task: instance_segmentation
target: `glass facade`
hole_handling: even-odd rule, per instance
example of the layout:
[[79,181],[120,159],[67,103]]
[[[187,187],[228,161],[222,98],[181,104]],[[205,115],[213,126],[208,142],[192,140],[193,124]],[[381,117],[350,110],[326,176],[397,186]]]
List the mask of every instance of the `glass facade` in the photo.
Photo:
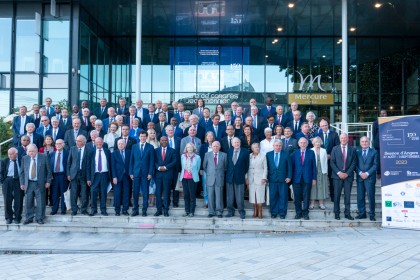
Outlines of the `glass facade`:
[[[212,109],[218,102],[227,107],[233,99],[246,104],[252,96],[261,104],[267,96],[273,97],[276,104],[288,105],[294,97],[304,103],[309,93],[313,101],[303,106],[305,111],[312,110],[318,115],[327,115],[334,121],[341,121],[341,1],[307,0],[296,2],[295,7],[289,9],[287,1],[184,1],[180,0],[164,1],[143,0],[141,72],[141,96],[145,104],[159,99],[165,102],[180,100],[191,106],[201,96]],[[7,112],[20,105],[38,103],[48,96],[55,102],[66,99],[71,103],[87,100],[92,107],[103,97],[116,104],[120,96],[135,101],[136,15],[136,1],[69,1],[58,4],[57,14],[51,15],[49,3],[37,2],[3,1],[0,5],[0,79],[1,112]],[[390,115],[419,114],[420,82],[420,30],[417,12],[420,1],[390,1],[380,9],[375,9],[371,3],[350,0],[348,5],[349,21],[349,59],[348,110],[350,122],[372,121],[380,108],[386,108]],[[319,105],[314,100],[325,93],[333,98],[327,104]]]

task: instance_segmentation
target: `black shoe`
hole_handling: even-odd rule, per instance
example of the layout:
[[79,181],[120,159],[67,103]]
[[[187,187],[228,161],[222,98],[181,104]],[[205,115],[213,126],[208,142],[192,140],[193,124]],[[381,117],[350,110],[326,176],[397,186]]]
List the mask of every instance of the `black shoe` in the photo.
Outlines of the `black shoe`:
[[104,216],[108,216],[108,213],[105,211],[100,213],[102,214],[100,215]]
[[15,225],[16,224],[20,224],[21,222],[20,218],[19,220],[14,220]]
[[354,220],[354,219],[350,214],[346,214],[345,217],[346,219],[350,220]]
[[243,219],[245,219],[245,214],[240,214],[240,218]]
[[164,212],[164,217],[169,217],[169,213],[168,212]]
[[336,220],[340,220],[340,214],[335,214],[335,218]]
[[132,212],[131,216],[134,217],[139,215],[139,212],[137,211],[133,211],[135,212]]
[[147,217],[147,212],[142,212],[142,217]]
[[7,219],[6,222],[6,224],[11,224],[12,223],[12,219]]
[[305,215],[303,216],[304,220],[309,220],[310,219],[308,215]]
[[178,208],[179,206],[179,204],[178,203],[174,203],[173,206],[174,208]]
[[221,214],[216,216],[219,218],[223,218],[223,215]]
[[207,218],[208,216],[208,218],[212,218],[216,215],[212,214],[208,214]]
[[372,216],[370,217],[370,221],[376,221],[376,218]]
[[129,214],[127,211],[123,211],[122,213],[124,216],[128,216]]
[[76,216],[77,214],[77,212],[73,212],[72,211],[71,216]]
[[183,214],[182,217],[188,217],[189,215],[189,213],[187,212]]
[[50,215],[56,215],[58,213],[56,212],[51,212]]
[[285,219],[285,216],[284,215],[280,215],[280,219]]
[[230,218],[234,216],[235,215],[228,213],[230,214],[225,215],[226,218]]
[[273,219],[277,218],[277,215],[271,215],[272,220]]
[[88,212],[86,211],[81,212],[82,215],[88,215]]
[[153,215],[157,217],[158,216],[162,215],[162,212],[158,211]]
[[62,211],[61,214],[62,215],[66,215],[66,211]]
[[295,219],[301,219],[302,217],[302,215],[300,214],[296,214],[295,217]]
[[41,218],[40,220],[37,220],[37,223],[40,225],[44,224],[44,222]]
[[194,217],[194,213],[191,213],[187,216],[190,217]]
[[22,223],[25,225],[29,225],[27,224],[33,223],[33,219],[28,219],[30,220],[26,220]]
[[120,216],[120,214],[121,213],[117,212],[116,211],[115,216]]
[[98,212],[96,211],[91,211],[89,214],[89,216],[93,216]]
[[366,219],[367,217],[366,213],[364,214],[360,214],[355,217],[357,219]]

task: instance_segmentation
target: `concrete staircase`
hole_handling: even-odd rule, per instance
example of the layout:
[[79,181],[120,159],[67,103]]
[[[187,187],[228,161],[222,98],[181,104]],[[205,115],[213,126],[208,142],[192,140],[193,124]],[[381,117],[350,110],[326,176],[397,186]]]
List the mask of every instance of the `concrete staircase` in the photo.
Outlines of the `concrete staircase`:
[[[316,231],[328,231],[338,227],[379,227],[381,223],[381,189],[378,181],[376,188],[376,222],[372,222],[368,219],[350,221],[344,218],[343,210],[339,221],[334,219],[333,204],[329,199],[325,202],[326,210],[321,210],[316,203],[315,208],[309,212],[310,220],[306,221],[302,219],[294,220],[295,212],[293,202],[289,202],[288,214],[285,220],[272,219],[268,207],[264,205],[263,212],[263,219],[252,218],[253,208],[246,200],[246,219],[241,220],[237,214],[232,218],[207,218],[208,210],[203,207],[204,203],[203,199],[197,199],[197,206],[194,218],[182,217],[184,213],[184,203],[182,194],[178,208],[170,208],[169,217],[154,217],[153,215],[156,211],[156,207],[149,207],[147,217],[116,216],[113,207],[107,207],[108,216],[96,215],[92,217],[79,214],[75,216],[70,216],[71,210],[65,215],[58,214],[50,216],[51,208],[47,206],[45,225],[39,225],[35,223],[27,225],[5,224],[3,196],[0,196],[0,230],[71,232],[114,233],[159,234],[201,234],[248,233],[282,233]],[[351,213],[354,218],[357,214],[356,191],[356,186],[352,186]],[[107,198],[107,206],[113,205],[113,194],[111,190]],[[343,201],[341,203],[344,209]]]

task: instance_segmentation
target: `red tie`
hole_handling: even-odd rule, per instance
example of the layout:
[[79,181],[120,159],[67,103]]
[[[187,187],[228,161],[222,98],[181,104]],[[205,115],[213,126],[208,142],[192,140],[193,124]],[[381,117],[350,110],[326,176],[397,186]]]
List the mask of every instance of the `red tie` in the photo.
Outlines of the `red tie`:
[[164,147],[162,150],[162,161],[166,160],[165,159],[166,154],[165,149]]
[[345,146],[343,146],[342,149],[343,163],[343,170],[347,169],[346,168],[346,157]]
[[304,160],[304,151],[302,151],[301,154],[301,163],[303,166]]
[[214,156],[214,163],[216,167],[218,162],[217,159],[217,152]]
[[134,128],[133,127],[132,122],[133,124],[133,118],[131,115],[130,120],[130,129]]

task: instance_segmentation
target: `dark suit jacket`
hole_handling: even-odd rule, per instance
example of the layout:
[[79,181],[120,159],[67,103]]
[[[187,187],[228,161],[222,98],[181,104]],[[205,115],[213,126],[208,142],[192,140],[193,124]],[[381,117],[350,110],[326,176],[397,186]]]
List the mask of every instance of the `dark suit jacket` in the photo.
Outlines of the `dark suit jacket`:
[[334,146],[340,145],[339,134],[338,136],[337,132],[333,131],[330,129],[329,128],[328,137],[328,146],[326,146],[322,129],[321,129],[316,132],[315,137],[317,136],[321,138],[323,141],[322,147],[325,149],[326,149],[328,155],[330,155],[332,150]]
[[[80,167],[79,164],[80,160],[79,159],[77,146],[74,146],[70,148],[67,162],[67,168],[66,172],[67,176],[70,176],[70,179],[73,180],[75,179]],[[86,179],[87,166],[89,162],[90,152],[85,145],[85,148],[82,157],[82,167],[81,169],[82,179]]]
[[[183,137],[183,130],[177,126],[176,128],[175,126],[174,136],[181,138]],[[166,131],[165,129],[164,131],[163,131],[161,136],[167,136]]]
[[[106,118],[102,120],[103,124],[102,129],[105,133],[106,134],[108,133],[108,129],[109,125],[111,122],[109,117],[107,118]],[[115,116],[114,118],[114,123],[115,121]]]
[[[65,149],[68,150],[72,147],[76,145],[76,140],[74,136],[74,129],[69,129],[71,130],[67,130],[64,137]],[[87,132],[79,128],[77,136],[82,135],[86,137],[86,139],[88,139]]]
[[369,173],[369,177],[366,179],[370,182],[375,184],[376,182],[376,173],[378,165],[377,160],[378,160],[377,151],[371,148],[367,148],[367,154],[366,159],[364,159],[362,153],[362,149],[357,150],[356,154],[357,156],[356,173],[357,181],[363,181],[359,174],[361,172],[365,172]]
[[21,146],[19,146],[18,148],[17,146],[18,154],[18,159],[20,163],[22,158],[22,157],[26,155],[27,155],[27,151]]
[[160,122],[159,122],[155,124],[155,128],[156,134],[157,139],[160,140],[160,138],[165,130],[165,128],[168,124],[169,123],[164,123],[164,127],[163,130],[161,129]]
[[[291,110],[289,111],[284,114],[287,120],[286,123],[290,123],[289,122],[294,120],[293,118],[293,114]],[[303,115],[305,115],[301,110],[301,116],[300,121],[303,122],[305,121],[305,116]]]
[[281,117],[281,119],[280,123],[278,123],[278,119],[279,115],[277,114],[275,114],[274,116],[275,118],[275,122],[274,120],[275,125],[281,125],[285,128],[287,126],[288,120],[286,116],[285,115],[284,113]]
[[146,177],[149,175],[153,175],[155,158],[154,157],[154,148],[150,143],[145,143],[144,150],[141,154],[140,148],[141,142],[132,147],[130,162],[129,174],[135,177]]
[[[91,152],[91,151],[96,149],[96,147],[92,141],[88,142],[87,142],[85,146],[88,151]],[[109,149],[108,144],[104,142],[103,144],[103,148],[105,149]]]
[[111,170],[112,178],[117,178],[118,182],[122,181],[123,177],[124,174],[129,175],[129,167],[131,155],[131,150],[124,149],[124,153],[125,157],[123,160],[121,153],[121,151],[117,149],[116,149],[112,152],[111,157]]
[[293,132],[293,133],[292,137],[296,139],[297,139],[296,136],[301,130],[301,126],[303,122],[301,121],[299,121],[298,129],[296,132],[294,125],[294,120],[288,122],[286,127],[290,127]]
[[148,112],[145,116],[144,114],[144,119],[142,121],[143,129],[147,129],[147,124],[150,122],[156,123],[155,124],[159,122],[158,115],[157,113],[153,114],[153,118],[151,120],[150,115]]
[[301,131],[299,132],[295,135],[295,138],[298,142],[301,137],[302,139],[302,137],[307,139],[308,143],[308,147],[309,149],[313,147],[312,140],[311,142],[309,133],[306,135]]
[[267,176],[269,183],[285,183],[285,179],[287,178],[292,179],[292,165],[290,156],[288,152],[286,151],[280,151],[280,155],[278,167],[277,168],[274,159],[275,154],[274,151],[269,151],[266,155],[268,171]]
[[[88,181],[93,181],[95,173],[96,164],[95,157],[96,153],[96,149],[95,149],[91,151],[90,152],[87,166],[86,179]],[[106,159],[107,163],[107,167],[108,171],[109,179],[111,178],[111,154],[109,150],[104,148],[103,147],[103,151],[105,154]]]
[[[200,139],[202,141],[200,142],[204,142],[205,134],[206,132],[204,128],[198,125],[197,126],[197,132],[196,137]],[[189,136],[188,132],[189,128],[185,129],[184,134],[183,132],[183,137]]]
[[306,184],[312,184],[312,180],[316,180],[317,178],[316,162],[315,153],[311,150],[308,147],[305,152],[305,156],[303,166],[301,163],[301,149],[296,149],[291,156],[293,172],[293,176],[292,183],[299,183],[303,180]]
[[[131,150],[131,149],[133,145],[137,144],[137,142],[135,138],[129,136],[127,139],[126,148],[126,149]],[[119,137],[115,139],[114,148],[114,150],[118,150],[118,144],[117,146],[118,140],[123,139],[123,137]]]
[[251,145],[254,143],[259,143],[259,137],[256,135],[251,135],[250,143],[249,146],[245,135],[242,136],[239,137],[239,138],[241,141],[241,148],[243,148],[247,149],[250,154],[251,152]]
[[[66,131],[62,128],[58,127],[58,129],[57,133],[56,138],[55,140],[60,139],[64,140],[65,132]],[[47,131],[46,135],[49,135],[53,136],[53,131],[54,131],[52,127],[51,129]]]
[[283,145],[282,146],[282,150],[286,151],[290,154],[292,154],[295,150],[299,148],[298,145],[298,141],[295,139],[291,137],[288,140],[287,146],[286,143],[286,139],[281,139]]
[[345,180],[349,182],[353,181],[354,177],[353,171],[354,172],[355,171],[357,160],[356,152],[354,148],[350,146],[349,145],[347,149],[346,162],[345,170],[344,167],[344,162],[342,154],[342,150],[341,145],[339,145],[332,148],[330,164],[332,170],[331,177],[334,179],[340,179],[338,175],[337,174],[338,172],[342,172],[348,174],[348,176]]
[[[65,176],[67,176],[67,170],[68,156],[69,152],[63,149],[61,156],[62,158],[63,171]],[[58,151],[55,151],[49,154],[49,156],[50,164],[52,173],[56,172],[55,171],[56,164],[55,160],[55,156]]]
[[71,116],[68,116],[67,121],[65,126],[62,117],[59,122],[59,126],[63,128],[64,130],[68,130],[73,128],[72,125],[72,120]]
[[34,132],[33,135],[33,144],[35,144],[38,148],[39,149],[43,146],[43,142],[44,140],[43,136],[38,134]]
[[128,115],[129,113],[129,109],[126,105],[124,108],[121,108],[119,105],[116,109],[117,116],[118,115]]
[[108,118],[108,112],[107,114],[108,106],[106,106],[102,114],[101,106],[99,106],[97,107],[93,110],[93,114],[99,119],[102,120]]
[[[3,184],[3,183],[7,177],[8,170],[10,163],[12,163],[9,158],[5,158],[1,160],[0,165],[0,183]],[[21,160],[18,156],[17,161],[18,166],[20,166],[21,162]]]
[[[42,126],[38,127],[35,131],[35,132],[43,137],[44,137],[44,126]],[[50,124],[47,128],[45,136],[46,135],[51,135],[50,130],[51,132],[52,127]]]
[[228,137],[229,136],[226,136],[222,138],[220,142],[221,144],[221,151],[227,154],[230,148]]
[[269,115],[276,115],[276,111],[275,106],[271,106],[270,110],[269,112],[267,106],[264,105],[259,111],[259,115],[266,119],[267,119],[268,114]]
[[249,167],[249,153],[247,149],[241,148],[240,149],[238,159],[236,163],[236,165],[234,165],[233,161],[234,149],[230,149],[228,152],[227,157],[227,164],[226,183],[233,184],[233,183],[238,184],[244,184],[245,182],[245,176],[248,171]]
[[177,119],[178,123],[179,124],[184,121],[184,120],[183,116],[182,119],[179,112],[178,113],[174,113],[174,117]]
[[[219,141],[224,137],[226,136],[226,132],[224,127],[222,125],[218,125],[217,134],[216,133],[213,125],[209,126],[208,126],[206,130],[206,134],[209,131],[213,132],[213,133],[215,136],[215,140]],[[204,159],[204,154],[203,157]]]
[[[14,117],[12,124],[13,135],[14,141],[13,139],[14,146],[16,146],[20,145],[20,131],[21,119],[21,115]],[[24,133],[26,134],[26,124],[32,122],[33,124],[33,120],[32,117],[28,116],[26,116],[25,121]]]
[[[177,157],[179,156],[179,152],[177,155],[175,149],[173,149],[168,146],[166,150],[165,160],[162,159],[162,147],[155,149],[155,178],[170,180],[172,179],[174,172],[177,168]],[[167,171],[158,171],[159,166],[165,166],[167,169]]]
[[87,119],[87,126],[85,123],[83,117],[81,119],[81,129],[85,130],[86,132],[90,132],[93,128],[91,122],[90,122],[88,117]]
[[204,128],[205,131],[208,128],[206,127],[212,126],[213,123],[212,122],[211,118],[208,119],[207,122],[203,119],[205,118],[201,118],[198,123],[198,125]]

